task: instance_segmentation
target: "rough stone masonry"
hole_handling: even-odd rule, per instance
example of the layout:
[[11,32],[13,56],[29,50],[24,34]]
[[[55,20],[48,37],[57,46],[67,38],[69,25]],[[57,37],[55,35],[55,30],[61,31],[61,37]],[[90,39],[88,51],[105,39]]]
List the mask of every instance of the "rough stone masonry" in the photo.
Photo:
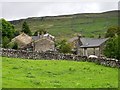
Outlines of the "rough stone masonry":
[[89,58],[77,55],[69,54],[65,54],[54,52],[44,52],[30,51],[21,50],[7,49],[2,48],[2,56],[5,57],[20,58],[27,59],[32,60],[30,59],[37,60],[67,60],[71,61],[69,60],[74,61],[84,61],[93,62],[97,64],[111,67],[115,67],[120,68],[120,62],[119,60],[115,60],[114,58],[114,60],[109,58]]

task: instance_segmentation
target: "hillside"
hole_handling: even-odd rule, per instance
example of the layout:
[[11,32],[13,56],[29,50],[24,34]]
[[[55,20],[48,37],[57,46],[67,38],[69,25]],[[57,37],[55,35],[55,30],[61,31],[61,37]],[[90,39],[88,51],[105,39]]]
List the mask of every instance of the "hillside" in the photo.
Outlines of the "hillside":
[[66,61],[64,60],[31,60],[15,58],[11,58],[3,57],[2,64],[2,87],[5,88],[117,88],[118,86],[118,69],[116,68],[112,68],[94,64],[95,63],[85,62]]
[[81,33],[83,36],[90,37],[98,37],[98,36],[100,33],[103,37],[105,33],[108,28],[112,26],[117,26],[118,22],[118,11],[107,11],[109,12],[97,13],[90,13],[78,14],[70,15],[54,16],[38,17],[29,17],[31,18],[17,20],[11,21],[10,22],[16,26],[14,27],[18,30],[21,30],[22,26],[22,24],[25,20],[27,22],[32,32],[36,32],[34,31],[41,29],[45,29],[50,33],[56,37],[58,38],[56,39],[65,38],[67,39],[74,36],[76,36],[77,33]]

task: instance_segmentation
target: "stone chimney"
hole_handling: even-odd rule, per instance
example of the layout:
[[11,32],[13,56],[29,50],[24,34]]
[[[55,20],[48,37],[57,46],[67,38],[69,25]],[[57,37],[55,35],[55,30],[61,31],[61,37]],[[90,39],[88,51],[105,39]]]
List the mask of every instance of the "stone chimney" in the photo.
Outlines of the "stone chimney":
[[79,40],[81,38],[81,34],[80,34],[77,35]]
[[43,39],[44,35],[44,32],[41,32],[41,36]]
[[82,44],[81,40],[80,40],[82,36],[81,34],[78,34],[78,43],[80,47]]
[[80,41],[81,37],[81,34],[78,34],[77,37],[78,37],[76,45],[77,53],[77,55],[80,55],[80,47],[82,44],[81,39]]
[[101,37],[101,34],[99,34],[98,39],[102,38]]
[[40,39],[40,32],[37,32],[37,35]]

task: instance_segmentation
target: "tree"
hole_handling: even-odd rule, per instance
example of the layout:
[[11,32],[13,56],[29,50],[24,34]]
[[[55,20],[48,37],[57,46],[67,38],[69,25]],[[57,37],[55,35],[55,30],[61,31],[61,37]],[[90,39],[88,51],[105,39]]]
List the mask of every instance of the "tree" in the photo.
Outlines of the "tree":
[[59,44],[58,42],[56,46],[57,46],[59,52],[64,53],[71,53],[71,48],[70,44],[68,44],[66,40],[64,40],[60,41]]
[[2,33],[2,47],[7,48],[7,44],[9,43],[12,38],[14,38],[15,35],[14,34],[16,31],[13,25],[9,22],[4,19],[0,19],[1,26],[0,29],[0,33]]
[[71,53],[71,48],[69,44],[64,44],[66,45],[61,45],[60,50],[61,53]]
[[110,38],[106,45],[104,52],[104,54],[108,57],[112,58],[116,58],[116,59],[120,60],[120,27],[110,27],[107,32],[106,34],[107,35],[105,36]]
[[18,44],[15,42],[10,42],[7,46],[8,48],[13,49],[18,49]]
[[118,36],[119,35],[115,36],[112,38],[110,38],[106,45],[104,52],[105,55],[110,58],[114,58],[119,59],[120,54],[119,51],[120,51],[118,43]]
[[117,31],[118,39],[118,60],[120,60],[120,26]]
[[28,22],[24,22],[22,26],[22,31],[20,32],[23,32],[29,35],[33,35],[32,34],[27,23]]
[[1,27],[0,31],[2,31],[2,37],[7,37],[11,40],[14,36],[15,30],[13,25],[4,19],[2,19],[0,20],[2,23],[2,29]]
[[7,36],[3,36],[5,37],[2,37],[2,47],[7,48],[8,46],[8,42],[9,44],[10,40]]
[[119,29],[120,31],[120,28],[118,27],[110,27],[109,29],[108,27],[107,33],[106,31],[105,37],[114,37],[116,33],[117,35],[118,31]]
[[117,32],[118,37],[120,34],[120,27],[118,27]]
[[20,31],[16,30],[14,34],[14,36],[18,36],[20,33]]
[[12,48],[13,49],[18,49],[18,45],[15,41],[14,44]]

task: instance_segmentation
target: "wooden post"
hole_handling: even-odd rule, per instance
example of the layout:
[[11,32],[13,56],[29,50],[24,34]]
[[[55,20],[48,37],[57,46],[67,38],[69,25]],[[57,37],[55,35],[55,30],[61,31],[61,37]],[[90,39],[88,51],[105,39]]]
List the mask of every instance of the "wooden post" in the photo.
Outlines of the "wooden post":
[[84,48],[84,56],[88,56],[87,49],[88,48]]
[[101,55],[101,47],[99,47],[99,58]]
[[83,57],[84,55],[84,47],[83,49]]
[[95,48],[92,49],[94,49],[93,52],[94,56],[96,53],[95,52]]

